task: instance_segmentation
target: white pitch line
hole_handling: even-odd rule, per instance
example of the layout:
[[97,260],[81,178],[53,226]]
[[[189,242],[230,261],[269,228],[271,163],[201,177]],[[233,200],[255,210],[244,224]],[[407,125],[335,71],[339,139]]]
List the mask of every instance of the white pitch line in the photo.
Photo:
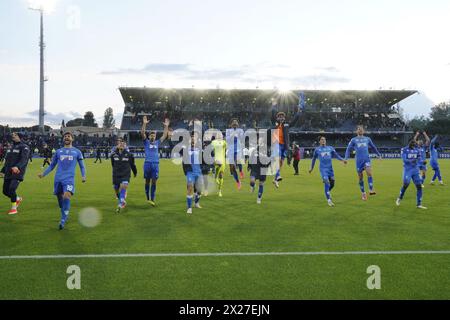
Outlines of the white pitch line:
[[110,258],[125,258],[160,257],[219,257],[250,256],[310,256],[357,255],[446,255],[450,254],[450,250],[444,251],[345,251],[339,252],[335,251],[328,252],[324,251],[312,252],[232,252],[228,253],[224,252],[210,253],[140,253],[118,254],[81,254],[59,255],[24,255],[0,256],[0,260],[33,260],[56,259],[75,259]]

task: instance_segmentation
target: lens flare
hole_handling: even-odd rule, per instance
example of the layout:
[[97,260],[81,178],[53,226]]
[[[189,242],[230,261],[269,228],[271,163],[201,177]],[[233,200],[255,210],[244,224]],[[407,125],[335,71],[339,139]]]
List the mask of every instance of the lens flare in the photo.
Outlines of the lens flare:
[[102,217],[101,213],[96,209],[91,207],[87,208],[85,208],[81,210],[78,216],[79,222],[82,226],[89,228],[93,228],[99,225],[101,221]]

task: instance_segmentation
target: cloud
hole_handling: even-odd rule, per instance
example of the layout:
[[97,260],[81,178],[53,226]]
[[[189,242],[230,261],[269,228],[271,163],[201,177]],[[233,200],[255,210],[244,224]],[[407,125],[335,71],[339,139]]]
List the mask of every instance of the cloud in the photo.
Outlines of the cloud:
[[21,117],[9,116],[5,116],[1,115],[0,118],[0,124],[3,125],[9,124],[14,123],[12,124],[18,123],[35,124],[37,123],[37,119],[29,117]]
[[321,73],[319,74],[311,74],[303,76],[285,76],[285,77],[270,75],[266,75],[261,77],[255,78],[245,78],[242,80],[249,82],[259,82],[282,83],[286,83],[292,86],[301,86],[305,87],[314,86],[321,86],[325,87],[328,85],[339,84],[343,84],[351,82],[350,78],[336,76],[332,76],[325,74]]
[[190,64],[160,63],[152,63],[154,64],[149,64],[141,68],[125,68],[107,71],[102,71],[100,75],[132,75],[151,74],[161,76],[167,75],[180,77],[188,80],[233,79],[244,75],[245,71],[251,66],[243,66],[240,68],[208,69],[200,68]]
[[175,79],[180,81],[205,80],[220,82],[248,83],[252,85],[256,82],[259,83],[265,82],[274,84],[282,82],[297,86],[324,86],[332,84],[341,84],[350,82],[350,79],[339,75],[340,71],[335,66],[317,67],[312,69],[308,74],[302,75],[297,75],[294,70],[287,65],[281,64],[271,64],[267,62],[251,65],[248,64],[236,67],[214,68],[205,68],[190,64],[155,63],[149,64],[141,68],[125,68],[109,71],[103,71],[99,74],[105,75],[150,74],[156,77],[160,80],[167,77],[169,81]]
[[[45,123],[48,125],[57,125],[61,124],[62,120],[68,121],[77,118],[81,118],[84,116],[83,115],[77,112],[59,113],[46,112],[45,115]],[[31,112],[26,113],[26,115],[28,115],[37,121],[39,114],[39,112],[40,111],[36,110]]]
[[[0,123],[3,124],[14,123],[14,124],[18,123],[26,125],[38,125],[39,110],[28,112],[21,116],[8,116],[0,115]],[[59,126],[64,119],[66,122],[75,118],[81,118],[84,116],[76,112],[58,113],[46,112],[45,117],[45,124],[51,126]]]
[[161,73],[166,73],[168,72],[173,73],[190,72],[190,64],[175,64],[155,63],[146,65],[142,68],[130,68],[120,69],[108,71],[103,71],[99,74],[104,75],[109,75],[132,74],[137,74],[156,73],[154,74]]
[[222,80],[235,79],[244,76],[246,73],[245,69],[211,69],[209,70],[191,70],[187,76],[186,74],[186,79],[203,80],[203,79],[208,80]]
[[326,72],[335,73],[339,73],[340,71],[339,69],[333,66],[328,66],[326,67],[317,67],[316,70]]
[[324,85],[342,83],[348,83],[352,80],[351,79],[344,77],[325,75],[327,74],[318,74],[314,75],[310,75],[299,77],[292,79],[296,82],[306,84]]

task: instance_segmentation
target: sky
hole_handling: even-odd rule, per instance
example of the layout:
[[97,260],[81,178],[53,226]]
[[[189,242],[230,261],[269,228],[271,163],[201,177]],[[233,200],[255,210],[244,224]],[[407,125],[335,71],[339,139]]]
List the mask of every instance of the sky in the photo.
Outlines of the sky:
[[[431,107],[438,103],[450,100],[450,0],[314,0],[229,0],[225,1],[207,0],[135,0],[121,1],[99,0],[31,0],[44,2],[49,9],[45,16],[46,70],[46,123],[55,127],[64,119],[69,120],[92,110],[100,124],[106,107],[113,107],[118,125],[124,105],[118,90],[120,86],[223,88],[239,88],[338,89],[412,89],[420,92],[400,104],[409,119],[418,115],[428,115]],[[28,10],[30,0],[0,0],[0,124],[21,125],[37,125],[39,97],[39,16],[36,11]]]

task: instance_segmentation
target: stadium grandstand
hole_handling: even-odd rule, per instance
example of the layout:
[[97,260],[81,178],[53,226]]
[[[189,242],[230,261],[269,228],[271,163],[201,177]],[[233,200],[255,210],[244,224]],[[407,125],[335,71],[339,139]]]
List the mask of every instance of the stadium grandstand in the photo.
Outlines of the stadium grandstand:
[[171,128],[188,128],[192,120],[197,119],[202,121],[205,129],[214,128],[225,131],[231,118],[239,118],[243,128],[270,128],[273,124],[275,114],[279,111],[285,111],[288,121],[291,121],[301,105],[303,111],[297,122],[291,124],[291,141],[295,141],[303,148],[313,147],[317,140],[318,135],[325,135],[330,142],[337,147],[345,147],[353,135],[357,125],[363,125],[378,145],[388,148],[398,148],[404,145],[412,133],[408,128],[402,116],[400,104],[404,100],[418,91],[394,90],[364,91],[349,90],[345,91],[313,90],[295,91],[265,90],[256,89],[252,90],[196,89],[175,89],[127,87],[119,88],[125,104],[121,130],[127,134],[131,146],[139,142],[139,132],[144,114],[151,118],[150,128],[161,131],[163,118],[167,117],[171,119]]

